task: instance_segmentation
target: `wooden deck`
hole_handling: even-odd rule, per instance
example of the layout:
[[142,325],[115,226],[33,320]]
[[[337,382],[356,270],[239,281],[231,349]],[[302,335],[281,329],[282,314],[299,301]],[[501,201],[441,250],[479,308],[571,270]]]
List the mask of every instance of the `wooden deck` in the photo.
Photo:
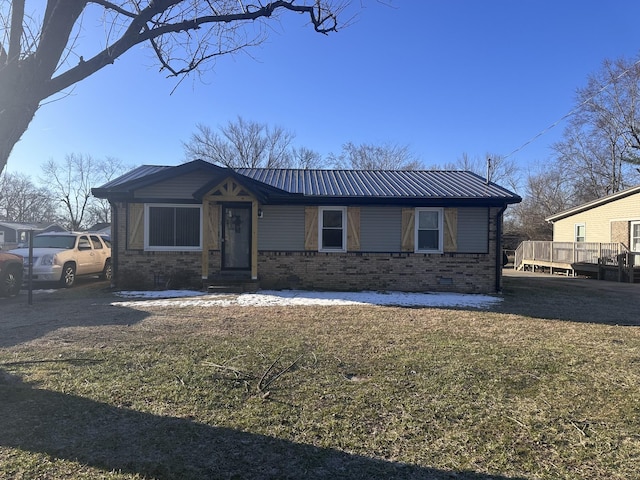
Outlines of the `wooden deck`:
[[547,271],[551,273],[560,273],[573,276],[578,275],[588,275],[603,279],[630,282],[634,283],[640,281],[640,268],[633,267],[635,263],[640,263],[640,255],[635,252],[630,252],[622,243],[566,242],[538,241],[526,241],[521,243],[515,253],[514,270]]

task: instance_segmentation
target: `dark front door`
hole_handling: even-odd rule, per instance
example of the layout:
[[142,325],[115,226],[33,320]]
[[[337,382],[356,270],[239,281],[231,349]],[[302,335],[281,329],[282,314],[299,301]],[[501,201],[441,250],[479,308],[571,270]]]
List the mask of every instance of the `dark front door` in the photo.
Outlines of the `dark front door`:
[[249,270],[251,266],[251,205],[238,205],[231,204],[222,206],[222,226],[223,230],[222,235],[223,240],[222,251],[222,268],[229,270]]

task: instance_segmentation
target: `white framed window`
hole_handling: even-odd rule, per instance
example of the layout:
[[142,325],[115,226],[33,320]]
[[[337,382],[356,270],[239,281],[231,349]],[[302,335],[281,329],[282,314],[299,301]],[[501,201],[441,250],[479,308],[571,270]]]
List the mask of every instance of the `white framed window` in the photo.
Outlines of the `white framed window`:
[[636,252],[640,252],[640,222],[636,221],[631,222],[630,241],[630,250]]
[[324,252],[347,252],[347,207],[319,207],[318,218],[318,243],[319,251]]
[[580,223],[582,224],[575,224],[575,242],[585,242],[586,240],[586,227],[584,223]]
[[166,204],[145,204],[144,250],[163,251],[197,251],[202,249],[202,210],[200,205]]
[[420,253],[443,253],[443,208],[416,208],[415,213],[415,252]]

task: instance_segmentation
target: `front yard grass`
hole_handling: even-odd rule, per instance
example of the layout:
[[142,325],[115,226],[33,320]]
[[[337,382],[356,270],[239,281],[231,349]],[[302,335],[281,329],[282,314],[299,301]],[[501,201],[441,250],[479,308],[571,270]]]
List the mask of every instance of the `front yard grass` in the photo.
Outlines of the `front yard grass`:
[[84,479],[317,478],[594,479],[627,479],[637,477],[640,454],[640,331],[633,327],[541,319],[521,314],[496,311],[370,307],[152,308],[139,304],[146,318],[128,325],[69,326],[0,350],[0,473],[1,478]]

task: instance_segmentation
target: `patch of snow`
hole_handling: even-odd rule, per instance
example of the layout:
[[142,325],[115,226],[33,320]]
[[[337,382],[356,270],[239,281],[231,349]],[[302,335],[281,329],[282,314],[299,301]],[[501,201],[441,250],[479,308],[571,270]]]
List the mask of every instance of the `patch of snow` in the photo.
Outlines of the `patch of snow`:
[[291,290],[278,291],[264,290],[253,293],[236,294],[208,293],[182,290],[150,291],[124,291],[116,293],[119,297],[142,299],[135,302],[115,301],[112,305],[127,306],[133,305],[186,307],[197,306],[276,306],[331,305],[366,305],[420,307],[458,307],[487,308],[503,300],[495,296],[474,294],[385,292],[326,292]]

